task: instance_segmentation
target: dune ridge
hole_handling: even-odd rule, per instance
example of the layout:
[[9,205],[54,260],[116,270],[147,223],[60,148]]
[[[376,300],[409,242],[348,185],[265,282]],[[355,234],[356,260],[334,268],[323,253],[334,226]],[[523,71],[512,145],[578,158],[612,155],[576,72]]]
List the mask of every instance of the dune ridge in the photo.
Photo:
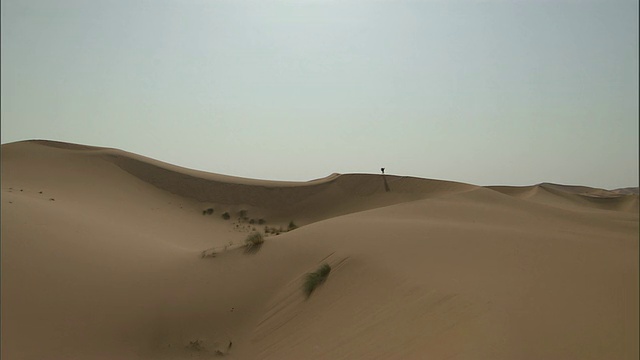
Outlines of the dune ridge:
[[[638,301],[638,195],[629,192],[545,183],[526,187],[481,186],[445,181],[376,174],[336,174],[306,182],[286,182],[238,178],[187,169],[115,149],[38,140],[2,145],[2,358],[41,359],[181,359],[194,358],[265,359],[352,359],[357,358],[430,359],[634,359],[639,356]],[[332,267],[327,279],[307,299],[302,287],[306,275],[325,263]],[[243,247],[246,236],[253,232],[263,232],[266,241],[251,252]],[[284,227],[279,235],[264,232],[264,226]],[[287,232],[290,220],[300,227]],[[249,219],[263,219],[266,224],[249,223]]]
[[638,197],[636,194],[620,192],[581,186],[573,186],[544,183],[539,185],[518,187],[494,186],[487,187],[501,193],[539,203],[549,204],[553,206],[567,207],[573,207],[578,209],[591,208],[606,210],[638,212]]
[[[279,219],[287,219],[292,214],[305,214],[304,209],[313,208],[314,212],[307,212],[311,216],[303,216],[308,223],[338,214],[343,214],[401,202],[473,189],[475,186],[453,182],[387,175],[383,177],[369,174],[333,174],[327,177],[307,182],[292,182],[248,179],[191,170],[119,150],[86,146],[56,142],[36,141],[15,144],[15,146],[27,146],[31,143],[67,150],[89,150],[93,152],[83,156],[102,161],[104,165],[111,163],[142,181],[167,192],[203,203],[213,203],[225,205],[240,205],[257,209]],[[336,208],[334,197],[341,197],[340,206]],[[10,147],[4,151],[11,152]]]

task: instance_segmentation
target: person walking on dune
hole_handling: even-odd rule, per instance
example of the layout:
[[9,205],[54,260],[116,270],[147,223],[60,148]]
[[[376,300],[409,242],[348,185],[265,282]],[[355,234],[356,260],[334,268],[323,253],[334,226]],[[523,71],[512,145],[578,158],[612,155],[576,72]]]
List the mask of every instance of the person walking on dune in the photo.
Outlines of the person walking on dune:
[[384,167],[382,168],[381,169],[382,174],[384,174],[385,168]]

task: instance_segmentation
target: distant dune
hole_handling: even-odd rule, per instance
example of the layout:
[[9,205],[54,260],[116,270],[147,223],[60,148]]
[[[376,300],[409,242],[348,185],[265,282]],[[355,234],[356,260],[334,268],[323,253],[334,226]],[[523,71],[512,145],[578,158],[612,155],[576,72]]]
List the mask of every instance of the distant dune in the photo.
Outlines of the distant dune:
[[611,191],[617,193],[622,194],[633,194],[638,195],[640,192],[640,188],[638,187],[628,187],[626,188],[622,188],[613,190]]
[[[546,183],[524,187],[495,186],[489,187],[395,175],[337,174],[303,183],[246,179],[191,170],[119,150],[40,140],[2,145],[2,359],[183,359],[202,358],[263,359],[635,359],[639,358],[638,188],[608,190]],[[308,275],[326,263],[332,268],[325,280],[308,296],[302,289]],[[248,234],[260,232],[265,243],[245,247]]]

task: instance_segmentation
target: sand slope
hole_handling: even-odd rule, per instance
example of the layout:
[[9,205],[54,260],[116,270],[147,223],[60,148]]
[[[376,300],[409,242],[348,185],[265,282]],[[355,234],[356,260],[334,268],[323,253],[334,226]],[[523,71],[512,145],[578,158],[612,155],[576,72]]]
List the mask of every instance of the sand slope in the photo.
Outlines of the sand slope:
[[[308,182],[278,182],[237,178],[185,169],[119,150],[43,141],[31,141],[2,145],[2,359],[161,359],[212,358],[251,359],[638,359],[638,194],[546,184],[528,187],[481,187],[458,183],[388,175],[338,174]],[[269,237],[261,248],[248,254],[241,245],[249,232],[269,226],[286,228],[291,219],[301,228]],[[325,262],[333,267],[328,279],[306,300],[301,288],[305,274]],[[266,219],[266,225],[249,224],[249,219]],[[246,210],[247,220],[238,219],[239,210]],[[232,215],[228,221],[220,217],[225,211]],[[207,208],[215,209],[212,215],[201,214]],[[202,252],[216,256],[202,258]]]

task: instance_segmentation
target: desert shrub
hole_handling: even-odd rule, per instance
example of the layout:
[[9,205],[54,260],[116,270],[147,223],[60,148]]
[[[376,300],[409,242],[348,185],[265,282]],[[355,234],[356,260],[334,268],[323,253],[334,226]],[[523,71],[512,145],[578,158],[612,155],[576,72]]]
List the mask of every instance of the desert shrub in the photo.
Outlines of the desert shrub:
[[263,219],[259,219],[258,221],[258,225],[259,224],[261,225],[266,223],[267,222]]
[[202,215],[205,215],[206,214],[206,210],[203,210],[202,213]]
[[290,231],[295,229],[299,227],[292,221],[291,220],[288,226],[288,230],[286,231]]
[[227,212],[226,212],[222,214],[222,218],[226,220],[229,220],[230,218],[230,214]]
[[206,211],[206,213],[210,215],[213,214],[214,210],[213,208],[208,208]]
[[314,272],[307,274],[303,287],[303,289],[307,297],[308,298],[315,289],[326,280],[331,270],[331,266],[325,263]]
[[247,217],[247,210],[243,210],[245,209],[239,211],[239,218],[244,219],[248,218]]
[[198,339],[194,341],[190,341],[188,348],[193,349],[191,350],[199,351],[203,350],[202,341]]
[[261,233],[257,232],[251,234],[246,238],[245,242],[247,246],[247,247],[251,248],[252,247],[261,245],[264,241],[264,239]]
[[256,220],[255,222],[255,219],[250,219],[249,222],[249,224],[255,224]]

